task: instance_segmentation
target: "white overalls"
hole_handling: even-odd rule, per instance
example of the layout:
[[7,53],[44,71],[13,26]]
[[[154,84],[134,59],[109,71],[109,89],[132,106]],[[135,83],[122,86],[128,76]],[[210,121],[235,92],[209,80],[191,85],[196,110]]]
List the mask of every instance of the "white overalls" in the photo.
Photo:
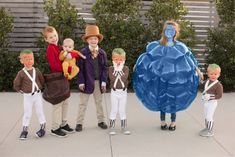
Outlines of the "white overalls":
[[[24,127],[28,127],[29,125],[32,113],[32,109],[34,104],[35,108],[40,125],[46,123],[45,116],[43,110],[43,101],[41,92],[36,82],[36,71],[34,67],[33,70],[33,77],[31,77],[31,76],[25,68],[23,68],[23,70],[28,77],[32,82],[32,89],[31,93],[23,93],[24,99],[24,108],[23,125]],[[35,86],[37,90],[35,92]]]
[[[122,80],[121,79],[121,75],[124,75],[122,71],[122,73],[120,76],[118,73],[115,80],[113,89],[111,89],[111,105],[110,119],[112,120],[116,119],[117,112],[118,114],[119,112],[120,119],[122,120],[126,119],[126,110],[127,94],[127,89],[126,89],[124,84]],[[123,89],[116,89],[116,86],[118,81],[120,81],[122,85]],[[115,74],[115,71],[114,72]]]
[[212,99],[214,98],[214,94],[207,94],[206,92],[214,85],[219,81],[217,80],[215,81],[208,86],[209,82],[209,80],[208,80],[205,85],[205,86],[202,97],[203,102],[204,110],[205,119],[206,127],[211,131],[213,127],[214,120],[213,118],[215,110],[217,106],[217,101],[216,99]]

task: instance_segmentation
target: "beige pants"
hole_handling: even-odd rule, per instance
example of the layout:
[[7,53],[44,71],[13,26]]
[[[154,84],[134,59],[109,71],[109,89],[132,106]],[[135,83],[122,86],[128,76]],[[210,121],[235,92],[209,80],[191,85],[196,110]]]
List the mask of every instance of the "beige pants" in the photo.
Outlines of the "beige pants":
[[[104,122],[105,118],[102,105],[102,95],[100,91],[99,82],[100,81],[95,81],[95,88],[93,94],[94,99],[96,107],[96,111],[98,122],[98,123],[103,122]],[[83,124],[84,119],[86,110],[87,108],[89,98],[91,94],[80,93],[80,101],[78,113],[77,120],[77,124]]]
[[52,130],[56,130],[61,127],[65,126],[67,124],[67,120],[68,104],[68,99],[67,99],[63,101],[62,102],[55,105],[53,105],[52,112]]

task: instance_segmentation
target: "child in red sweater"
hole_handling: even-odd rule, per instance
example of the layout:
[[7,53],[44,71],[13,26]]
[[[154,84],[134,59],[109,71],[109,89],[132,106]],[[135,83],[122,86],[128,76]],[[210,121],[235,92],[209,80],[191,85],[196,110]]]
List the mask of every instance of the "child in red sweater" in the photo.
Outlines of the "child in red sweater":
[[[49,64],[51,71],[51,73],[60,72],[62,73],[63,72],[62,67],[62,63],[59,58],[60,51],[60,47],[58,45],[58,34],[55,28],[51,26],[47,26],[43,31],[44,38],[48,45],[46,53],[47,60]],[[51,132],[53,136],[54,135],[58,137],[66,137],[67,135],[67,133],[73,133],[74,131],[67,123],[68,100],[69,99],[66,99],[61,102],[55,105],[53,105],[52,118],[52,128]],[[67,57],[71,57],[72,58],[71,56],[67,56]]]

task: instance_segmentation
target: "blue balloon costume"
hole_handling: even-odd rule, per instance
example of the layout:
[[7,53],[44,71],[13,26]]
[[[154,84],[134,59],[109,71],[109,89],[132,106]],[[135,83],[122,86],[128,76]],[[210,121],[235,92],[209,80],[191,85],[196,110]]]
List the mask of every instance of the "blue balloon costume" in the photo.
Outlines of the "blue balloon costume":
[[199,77],[196,71],[197,66],[197,62],[193,55],[191,51],[184,43],[177,41],[173,41],[173,37],[174,37],[176,33],[174,29],[171,25],[168,25],[164,33],[168,40],[166,45],[161,44],[161,41],[154,41],[147,45],[146,52],[141,55],[138,59],[135,66],[133,82],[133,87],[135,92],[137,96],[141,101],[145,107],[152,111],[162,111],[168,113],[174,113],[178,111],[185,110],[192,102],[195,98],[197,94],[198,87],[199,81]]

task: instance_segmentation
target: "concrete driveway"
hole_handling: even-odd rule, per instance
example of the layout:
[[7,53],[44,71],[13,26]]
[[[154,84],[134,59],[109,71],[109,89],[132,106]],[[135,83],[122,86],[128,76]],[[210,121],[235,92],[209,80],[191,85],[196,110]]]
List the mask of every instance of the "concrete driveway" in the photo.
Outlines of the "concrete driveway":
[[[215,115],[215,136],[210,138],[203,138],[198,135],[199,130],[204,127],[203,109],[200,100],[202,94],[198,92],[198,96],[191,106],[185,111],[177,113],[177,129],[173,132],[160,130],[160,126],[159,113],[148,111],[140,102],[137,98],[134,93],[128,93],[128,99],[127,114],[128,126],[132,134],[130,135],[123,135],[120,131],[120,121],[117,120],[118,135],[110,136],[107,130],[102,130],[97,127],[97,122],[93,97],[90,97],[89,104],[84,123],[85,129],[81,132],[72,134],[66,138],[58,138],[50,135],[51,117],[51,104],[44,102],[44,109],[47,121],[47,133],[45,137],[41,139],[37,139],[34,134],[39,128],[39,126],[35,112],[33,112],[28,139],[24,141],[18,139],[22,126],[23,107],[22,102],[23,98],[21,94],[15,93],[0,93],[0,157],[157,157],[235,157],[235,93],[225,93],[219,103]],[[79,98],[78,93],[73,93],[69,99],[70,104],[68,120],[70,125],[74,128],[78,107],[78,102]],[[107,120],[107,122],[110,109],[110,93],[104,94],[104,104]],[[170,118],[168,113],[167,121],[169,122]]]

